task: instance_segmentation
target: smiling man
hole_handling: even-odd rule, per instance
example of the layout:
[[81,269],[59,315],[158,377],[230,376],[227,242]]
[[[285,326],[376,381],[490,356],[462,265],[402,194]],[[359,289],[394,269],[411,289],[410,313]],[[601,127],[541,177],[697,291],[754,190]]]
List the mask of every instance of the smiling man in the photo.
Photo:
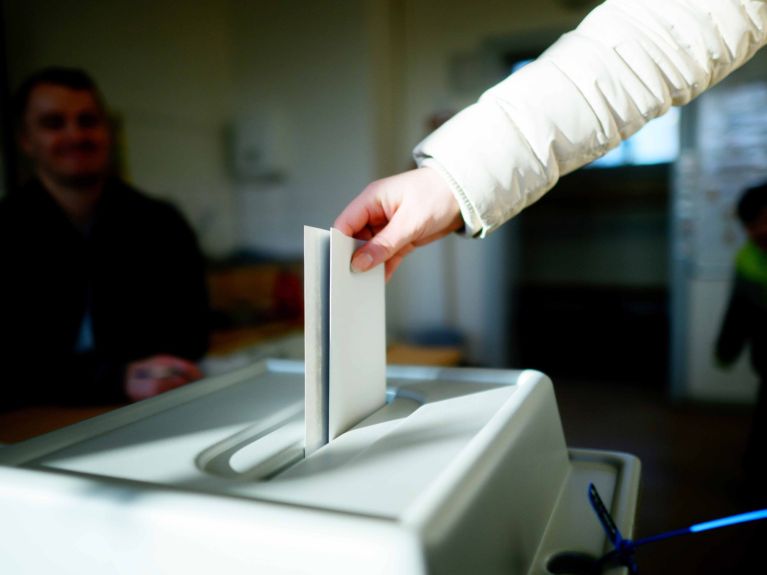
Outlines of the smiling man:
[[99,90],[87,74],[77,69],[48,68],[27,79],[19,88],[16,106],[19,147],[32,163],[34,177],[26,186],[8,195],[0,204],[0,409],[27,404],[60,403],[94,404],[147,398],[202,376],[194,361],[203,355],[207,346],[207,302],[202,259],[193,232],[175,208],[166,203],[151,199],[114,177],[112,166],[112,136]]

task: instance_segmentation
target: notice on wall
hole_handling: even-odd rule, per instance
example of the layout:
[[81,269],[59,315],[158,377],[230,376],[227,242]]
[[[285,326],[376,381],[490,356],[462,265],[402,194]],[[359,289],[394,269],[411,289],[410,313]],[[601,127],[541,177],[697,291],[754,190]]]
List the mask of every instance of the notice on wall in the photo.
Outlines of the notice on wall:
[[701,96],[698,107],[694,165],[697,176],[685,178],[683,173],[680,183],[690,219],[690,258],[695,276],[710,279],[724,279],[731,273],[733,257],[746,238],[735,214],[735,207],[740,196],[746,188],[767,180],[767,82],[752,82],[733,86],[720,86]]

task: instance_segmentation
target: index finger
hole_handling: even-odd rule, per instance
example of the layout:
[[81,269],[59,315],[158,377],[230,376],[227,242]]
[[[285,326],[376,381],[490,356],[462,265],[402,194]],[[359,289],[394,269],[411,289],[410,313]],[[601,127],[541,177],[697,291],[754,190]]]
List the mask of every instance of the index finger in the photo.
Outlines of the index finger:
[[370,214],[367,208],[366,201],[359,195],[346,207],[336,219],[333,226],[345,235],[352,237],[365,228],[370,220]]
[[375,192],[371,184],[366,189],[353,200],[347,206],[336,219],[333,226],[344,234],[351,237],[355,237],[367,227],[373,228],[382,227],[388,222],[388,217]]

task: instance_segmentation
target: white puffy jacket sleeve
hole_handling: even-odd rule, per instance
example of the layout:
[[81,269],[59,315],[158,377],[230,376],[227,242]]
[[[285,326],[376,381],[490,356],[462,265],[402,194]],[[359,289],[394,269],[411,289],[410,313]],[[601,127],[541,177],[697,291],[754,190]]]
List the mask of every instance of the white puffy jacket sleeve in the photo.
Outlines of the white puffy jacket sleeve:
[[460,205],[468,236],[484,236],[542,196],[562,176],[606,153],[673,105],[684,105],[744,63],[767,41],[767,0],[607,0],[586,17],[577,29],[563,36],[537,59],[483,94],[478,102],[462,111],[417,146],[414,152],[417,163],[435,168],[447,179]]

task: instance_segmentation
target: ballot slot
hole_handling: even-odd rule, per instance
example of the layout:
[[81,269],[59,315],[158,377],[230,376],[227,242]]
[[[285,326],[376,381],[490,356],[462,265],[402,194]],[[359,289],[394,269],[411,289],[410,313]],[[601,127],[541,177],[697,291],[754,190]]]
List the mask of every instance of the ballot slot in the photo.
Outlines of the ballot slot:
[[[451,381],[441,370],[408,368],[418,372],[419,378],[393,378],[385,392],[385,404],[360,422],[335,442],[310,452],[303,449],[303,410],[300,402],[289,405],[273,415],[230,436],[205,449],[196,459],[198,469],[217,478],[236,481],[261,482],[311,476],[326,472],[329,465],[337,470],[346,461],[374,452],[392,439],[386,436],[400,434],[400,442],[411,443],[414,438],[403,440],[398,427],[412,425],[419,429],[421,417],[416,411],[425,406],[433,413],[437,404],[442,404],[447,400],[459,400],[467,404],[472,401],[471,396],[500,388],[513,389],[516,381],[506,381],[491,369],[484,374],[485,381]],[[457,424],[453,423],[449,428],[450,434],[455,432]]]
[[[318,451],[307,452],[304,447],[304,424],[303,401],[291,405],[270,417],[250,426],[203,450],[196,458],[196,466],[205,473],[225,479],[243,481],[267,481],[279,476]],[[375,425],[383,421],[396,421],[410,415],[425,402],[423,397],[416,392],[391,388],[386,390],[385,405],[360,423],[361,426]]]
[[303,402],[289,406],[270,417],[250,426],[204,450],[197,458],[195,463],[200,470],[213,475],[227,479],[241,479],[257,480],[266,479],[304,458],[304,429]]

